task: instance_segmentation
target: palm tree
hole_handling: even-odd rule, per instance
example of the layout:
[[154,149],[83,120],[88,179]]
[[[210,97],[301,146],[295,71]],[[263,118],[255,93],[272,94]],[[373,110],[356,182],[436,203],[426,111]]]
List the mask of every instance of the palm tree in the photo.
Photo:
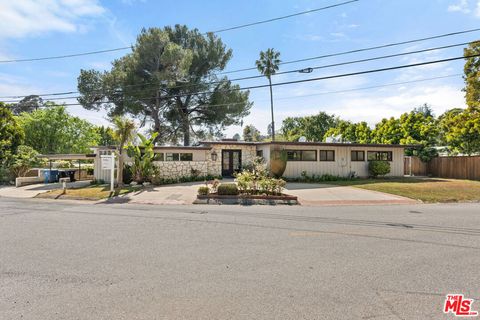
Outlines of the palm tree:
[[114,127],[114,136],[117,142],[118,163],[117,176],[117,185],[121,186],[123,183],[123,150],[126,144],[132,140],[134,136],[136,127],[134,121],[125,117],[115,116],[112,120]]
[[275,141],[275,127],[274,123],[273,102],[273,97],[271,77],[273,75],[279,70],[279,64],[281,63],[280,56],[280,52],[276,52],[273,48],[269,48],[266,52],[260,51],[260,59],[256,61],[256,66],[259,72],[265,76],[266,76],[269,82],[271,106],[271,115],[272,141]]

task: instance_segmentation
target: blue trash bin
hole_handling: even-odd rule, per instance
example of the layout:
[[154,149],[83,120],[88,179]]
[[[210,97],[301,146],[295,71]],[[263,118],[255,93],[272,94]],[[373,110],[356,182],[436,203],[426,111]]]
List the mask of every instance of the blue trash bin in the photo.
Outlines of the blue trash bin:
[[49,183],[58,182],[59,180],[59,170],[46,170],[45,172],[44,170],[45,182],[45,183]]

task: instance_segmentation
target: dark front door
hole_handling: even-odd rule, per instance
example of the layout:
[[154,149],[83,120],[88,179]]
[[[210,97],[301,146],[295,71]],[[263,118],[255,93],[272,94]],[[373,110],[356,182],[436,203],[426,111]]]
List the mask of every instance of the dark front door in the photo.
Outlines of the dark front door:
[[235,172],[239,172],[241,169],[241,150],[222,150],[222,176],[232,177]]

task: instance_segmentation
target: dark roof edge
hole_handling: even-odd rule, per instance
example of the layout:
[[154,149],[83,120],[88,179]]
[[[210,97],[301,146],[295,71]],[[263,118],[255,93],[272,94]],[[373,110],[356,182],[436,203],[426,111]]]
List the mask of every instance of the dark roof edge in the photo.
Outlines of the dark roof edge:
[[284,145],[317,146],[321,146],[344,147],[380,147],[401,148],[416,148],[421,146],[419,145],[411,145],[389,144],[381,144],[369,143],[365,144],[359,143],[338,143],[316,142],[298,142],[278,141],[273,142],[260,142],[256,144],[263,145],[269,144],[274,145]]
[[[155,145],[154,150],[173,149],[196,150],[208,150],[212,149],[210,147],[202,146],[156,146]],[[118,148],[114,146],[95,146],[89,148],[106,149],[111,150],[115,150]]]

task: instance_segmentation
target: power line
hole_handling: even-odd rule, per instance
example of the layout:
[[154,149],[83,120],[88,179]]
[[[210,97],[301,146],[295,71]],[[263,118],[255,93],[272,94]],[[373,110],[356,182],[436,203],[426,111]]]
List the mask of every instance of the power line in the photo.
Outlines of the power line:
[[112,52],[124,50],[129,49],[131,49],[131,45],[127,47],[123,47],[111,49],[102,50],[94,51],[79,53],[62,55],[45,57],[32,58],[18,59],[4,60],[0,60],[0,63],[11,63],[35,61],[50,60],[68,58],[82,56],[92,55],[96,54]]
[[448,78],[461,76],[463,74],[453,74],[451,75],[442,76],[420,79],[414,80],[401,82],[382,84],[384,85],[379,85],[364,87],[348,89],[333,91],[321,92],[313,94],[284,97],[277,98],[274,100],[285,100],[290,99],[307,97],[324,95],[333,94],[337,94],[350,92],[366,90],[386,87],[416,83]]
[[296,13],[284,16],[269,19],[250,23],[232,27],[221,29],[214,31],[210,32],[213,33],[219,33],[238,29],[243,28],[254,26],[256,25],[268,23],[293,17],[311,13],[320,11],[332,8],[341,6],[355,2],[357,2],[360,0],[349,0],[351,1],[346,1],[344,2],[315,9],[313,9]]
[[[321,92],[313,94],[300,95],[283,97],[276,98],[276,100],[282,100],[295,99],[307,97],[324,95],[333,94],[337,94],[358,91],[367,90],[386,87],[402,85],[416,83],[424,82],[442,79],[461,76],[462,74],[454,74],[420,79],[408,81],[389,83],[381,85],[370,86],[364,87],[347,89],[341,90]],[[211,107],[234,105],[245,104],[243,103],[231,103],[229,104],[219,104],[207,105]],[[78,103],[65,103],[61,106],[82,106],[82,104]],[[105,103],[114,103],[109,101]],[[270,100],[264,99],[265,101]]]
[[[341,6],[360,1],[361,0],[351,0],[332,5],[300,12],[284,16],[263,20],[241,25],[236,26],[203,33],[205,35],[212,33],[219,33],[253,26],[268,23],[293,17],[311,13],[325,10]],[[0,63],[13,63],[28,62],[60,59],[91,55],[132,49],[132,46],[123,47],[110,49],[69,54],[53,56],[20,59],[0,60]]]
[[[295,80],[277,83],[272,83],[273,87],[279,86],[324,80],[354,76],[361,75],[402,69],[434,64],[448,62],[462,59],[466,59],[480,56],[480,53],[475,55],[462,56],[456,57],[443,59],[411,64],[375,69],[368,70],[334,75],[312,78],[299,80]],[[233,88],[226,90],[221,90],[218,92],[224,92],[239,91],[257,89],[269,87],[269,83],[264,85],[259,85],[244,87]],[[196,94],[208,94],[208,91],[202,91],[204,92],[199,92],[166,96],[163,96],[162,99],[176,98],[188,96]]]
[[[427,52],[445,49],[462,46],[469,44],[470,42],[461,43],[430,48],[394,54],[374,57],[357,60],[342,62],[338,63],[311,67],[310,69],[314,70],[340,66],[360,63],[391,58],[396,57]],[[265,76],[261,75],[257,75],[255,76],[251,76],[232,79],[228,79],[231,81],[238,81],[262,78]],[[36,96],[42,96],[59,95],[79,93],[78,91],[69,91],[69,92],[38,95]],[[183,85],[170,87],[168,89],[191,87],[197,86],[197,84],[187,84]],[[149,86],[158,85],[156,84],[136,84],[132,85],[128,85],[124,86],[129,88],[134,87]],[[277,75],[295,73],[299,72],[299,69],[279,72],[274,75]],[[79,96],[73,96],[67,97],[53,98],[48,100],[59,100],[71,98],[79,98]],[[25,96],[5,96],[0,98],[8,98],[19,99]],[[205,84],[209,85],[222,83],[222,81],[213,81]],[[101,90],[97,90],[92,92],[106,93]],[[18,102],[16,101],[3,101],[6,102]]]
[[[300,83],[309,82],[332,79],[339,78],[382,72],[402,69],[421,66],[447,62],[463,59],[466,59],[480,56],[480,54],[476,54],[478,55],[473,55],[456,57],[444,59],[423,62],[419,63],[403,65],[391,67],[367,70],[356,72],[347,73],[313,78],[298,80],[289,81],[277,83],[272,83],[272,86],[280,86]],[[265,85],[258,85],[254,86],[233,88],[226,90],[220,90],[220,92],[227,92],[248,90],[264,88],[270,86],[267,84]],[[187,94],[182,94],[166,96],[163,96],[162,99],[167,99],[174,98],[183,97],[196,94],[206,94],[210,92],[202,91],[204,92],[195,92]],[[138,98],[137,100],[142,101],[151,100],[152,97]],[[105,101],[101,103],[113,103],[110,101]]]
[[[454,32],[438,35],[416,39],[399,42],[381,45],[370,47],[358,49],[329,54],[322,55],[313,57],[294,60],[286,61],[279,64],[283,65],[286,64],[290,64],[308,61],[325,58],[333,57],[343,55],[368,51],[386,48],[408,44],[447,37],[463,34],[475,32],[480,31],[480,28],[476,28],[462,31]],[[248,67],[250,68],[236,69],[238,70],[226,71],[218,74],[228,74],[246,71],[257,70],[256,67]]]

